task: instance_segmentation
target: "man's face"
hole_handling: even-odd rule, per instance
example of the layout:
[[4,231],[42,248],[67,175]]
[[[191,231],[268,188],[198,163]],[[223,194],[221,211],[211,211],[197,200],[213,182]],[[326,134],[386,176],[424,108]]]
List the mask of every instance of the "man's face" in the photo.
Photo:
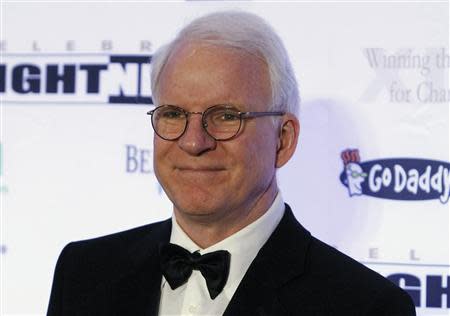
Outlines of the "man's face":
[[[201,125],[201,115],[190,115],[187,129],[182,137],[174,141],[164,140],[155,135],[154,140],[154,167],[157,178],[174,205],[174,212],[190,217],[223,219],[237,218],[248,212],[270,187],[276,186],[275,171],[278,132],[270,117],[262,117],[245,120],[239,134],[233,139],[226,141],[216,141],[207,134]],[[183,44],[174,50],[160,76],[159,97],[159,104],[177,105],[191,112],[202,112],[212,105],[221,104],[232,104],[242,111],[267,111],[271,101],[271,91],[267,66],[258,58],[240,50],[196,44]]]

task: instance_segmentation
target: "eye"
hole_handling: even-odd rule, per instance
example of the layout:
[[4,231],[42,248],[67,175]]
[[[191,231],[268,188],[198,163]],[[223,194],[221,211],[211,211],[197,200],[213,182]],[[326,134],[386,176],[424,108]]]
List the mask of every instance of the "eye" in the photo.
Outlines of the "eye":
[[238,120],[240,119],[238,113],[233,111],[227,110],[225,110],[223,114],[222,112],[221,119],[224,121],[231,121]]
[[220,106],[216,106],[209,109],[206,113],[206,121],[214,126],[234,126],[239,125],[240,119],[240,115],[238,111],[233,108],[228,108]]
[[160,114],[160,118],[167,119],[179,119],[184,117],[184,113],[181,111],[177,109],[173,108],[168,108],[166,109],[162,109]]
[[178,111],[168,111],[163,113],[164,118],[177,118],[181,116],[181,113]]

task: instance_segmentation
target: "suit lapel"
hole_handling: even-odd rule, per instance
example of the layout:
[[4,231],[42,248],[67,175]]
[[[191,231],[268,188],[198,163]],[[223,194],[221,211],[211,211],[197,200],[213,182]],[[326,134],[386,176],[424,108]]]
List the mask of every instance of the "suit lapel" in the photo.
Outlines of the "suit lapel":
[[112,282],[111,287],[111,312],[108,316],[116,315],[121,316],[131,315],[136,316],[152,316],[158,314],[160,297],[162,275],[159,264],[159,253],[158,248],[160,244],[169,242],[171,229],[171,219],[163,222],[142,239],[136,242],[134,247],[130,250],[129,256],[133,263],[134,268]]
[[279,290],[284,284],[293,279],[300,276],[304,270],[307,249],[311,238],[310,233],[300,225],[294,216],[289,206],[286,204],[285,212],[283,217],[279,224],[266,243],[261,249],[249,268],[236,291],[223,316],[240,315],[279,315],[286,314],[283,305],[278,296]]

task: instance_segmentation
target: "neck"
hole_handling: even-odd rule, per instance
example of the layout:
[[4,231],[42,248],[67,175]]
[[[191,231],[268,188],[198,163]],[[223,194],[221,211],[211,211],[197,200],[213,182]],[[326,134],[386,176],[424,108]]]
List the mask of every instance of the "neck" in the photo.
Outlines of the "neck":
[[267,212],[276,197],[278,190],[275,178],[266,190],[255,199],[239,209],[235,209],[202,217],[196,216],[190,216],[185,213],[181,212],[174,208],[175,216],[178,224],[189,237],[193,241],[202,249],[207,248],[221,241],[237,232],[255,221]]

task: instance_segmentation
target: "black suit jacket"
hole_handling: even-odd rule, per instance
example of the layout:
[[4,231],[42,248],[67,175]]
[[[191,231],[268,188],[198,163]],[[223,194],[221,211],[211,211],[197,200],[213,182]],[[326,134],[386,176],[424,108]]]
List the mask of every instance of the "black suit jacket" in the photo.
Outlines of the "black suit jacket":
[[[296,220],[288,205],[280,223],[253,261],[223,315],[241,315],[246,316],[261,315],[343,315],[404,316],[415,315],[415,309],[411,299],[405,292],[383,277],[343,254],[313,237]],[[126,316],[157,315],[159,306],[161,280],[162,276],[159,265],[158,245],[169,241],[171,229],[171,221],[167,220],[111,235],[90,240],[71,243],[64,248],[57,262],[48,312],[47,316],[79,316],[83,315],[108,316]]]

